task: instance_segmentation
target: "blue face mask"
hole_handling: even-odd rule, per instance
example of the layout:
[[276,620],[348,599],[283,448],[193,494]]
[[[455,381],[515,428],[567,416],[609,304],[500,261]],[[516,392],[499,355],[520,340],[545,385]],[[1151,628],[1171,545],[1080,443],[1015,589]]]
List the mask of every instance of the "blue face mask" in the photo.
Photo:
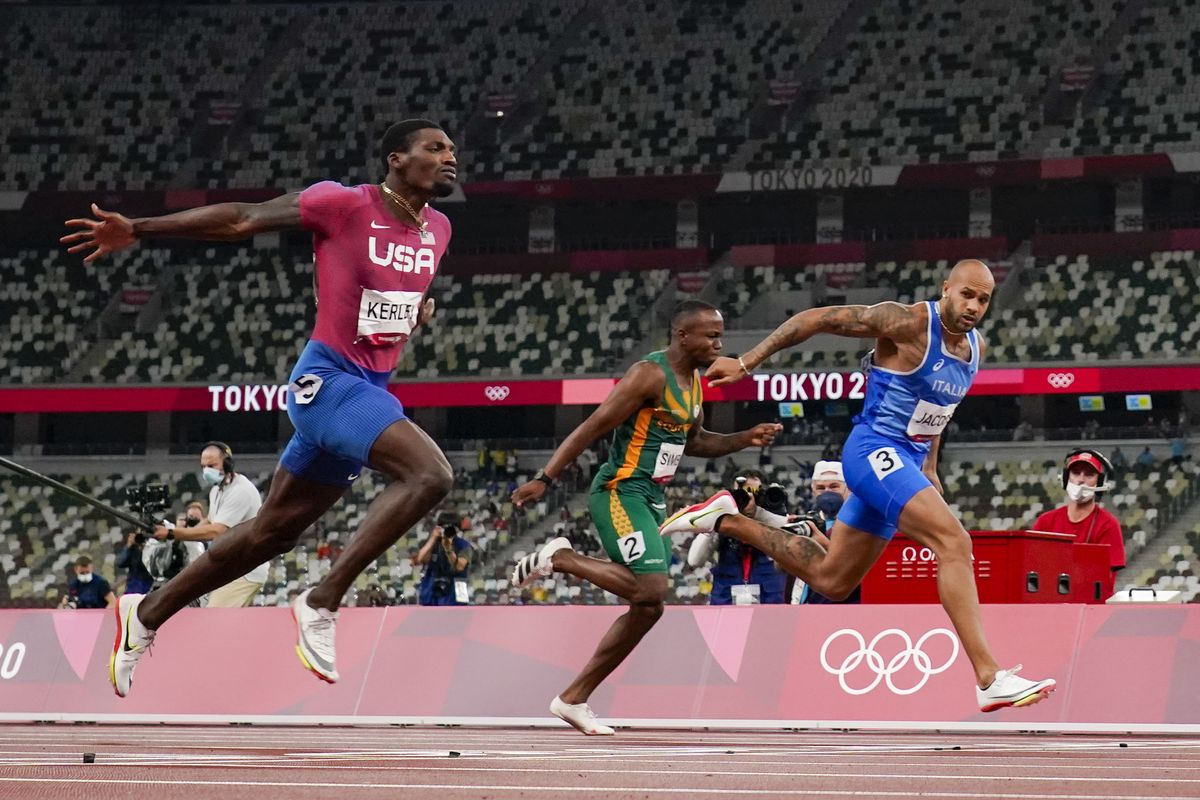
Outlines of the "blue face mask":
[[834,518],[844,503],[844,498],[840,493],[827,491],[815,496],[814,503],[828,521]]
[[220,470],[215,468],[205,466],[200,473],[200,481],[203,486],[215,486],[221,483],[224,477],[224,473]]

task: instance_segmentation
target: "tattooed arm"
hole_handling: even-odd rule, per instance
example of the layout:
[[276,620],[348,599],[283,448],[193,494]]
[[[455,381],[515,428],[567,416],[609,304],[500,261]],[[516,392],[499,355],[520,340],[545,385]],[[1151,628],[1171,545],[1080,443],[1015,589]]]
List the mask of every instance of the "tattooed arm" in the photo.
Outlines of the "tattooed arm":
[[748,369],[752,369],[778,351],[805,341],[818,333],[825,333],[854,338],[883,338],[901,341],[921,334],[925,328],[925,322],[918,310],[920,306],[908,306],[893,302],[885,302],[870,306],[855,305],[815,308],[798,313],[779,326],[774,332],[744,355],[743,360]]
[[875,338],[902,342],[918,337],[924,332],[926,324],[921,305],[909,306],[894,302],[884,302],[872,306],[852,305],[815,308],[798,313],[783,323],[770,335],[738,359],[721,357],[706,372],[711,384],[718,386],[740,379],[745,373],[751,371],[776,352],[803,342],[820,332],[853,338]]

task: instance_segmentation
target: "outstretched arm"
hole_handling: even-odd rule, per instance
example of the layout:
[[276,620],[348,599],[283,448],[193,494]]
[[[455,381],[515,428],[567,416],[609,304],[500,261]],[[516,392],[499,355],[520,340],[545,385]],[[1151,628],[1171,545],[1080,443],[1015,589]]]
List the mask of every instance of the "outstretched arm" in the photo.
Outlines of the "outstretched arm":
[[731,434],[718,434],[702,428],[703,415],[702,411],[688,432],[688,437],[684,452],[686,455],[704,458],[713,458],[722,456],[751,447],[761,447],[771,444],[782,429],[782,425],[775,423],[763,423],[748,429]]
[[81,230],[61,236],[60,243],[68,245],[68,253],[90,252],[83,262],[90,263],[108,254],[128,248],[142,238],[167,237],[222,241],[232,241],[251,237],[256,234],[301,226],[299,192],[292,192],[262,203],[222,203],[200,207],[162,216],[131,219],[120,214],[103,210],[93,203],[91,207],[96,219],[80,218],[66,220],[66,226]]
[[[662,369],[651,363],[643,361],[633,364],[598,408],[563,441],[543,468],[548,478],[557,479],[564,469],[598,438],[610,432],[648,402],[653,402],[662,395],[665,379]],[[546,489],[546,484],[539,480],[532,480],[521,486],[513,493],[512,500],[518,506],[539,499]]]
[[716,360],[706,373],[712,385],[721,385],[734,382],[755,368],[776,352],[803,342],[817,334],[824,333],[854,338],[871,338],[903,341],[918,336],[923,332],[925,323],[917,306],[909,306],[889,301],[870,306],[858,305],[835,306],[810,309],[794,315],[739,359],[723,357]]

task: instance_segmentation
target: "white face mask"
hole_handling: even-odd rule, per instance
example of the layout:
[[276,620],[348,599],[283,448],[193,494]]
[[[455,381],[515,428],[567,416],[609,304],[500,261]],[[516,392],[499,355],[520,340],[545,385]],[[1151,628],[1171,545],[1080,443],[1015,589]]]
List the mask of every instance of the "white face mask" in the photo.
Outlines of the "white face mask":
[[82,583],[88,583],[92,581],[93,577],[93,573],[89,572],[87,573],[82,573],[77,576],[78,580]]
[[1068,498],[1073,502],[1079,502],[1077,503],[1087,502],[1093,499],[1096,493],[1096,488],[1084,484],[1072,483],[1068,483],[1066,490]]

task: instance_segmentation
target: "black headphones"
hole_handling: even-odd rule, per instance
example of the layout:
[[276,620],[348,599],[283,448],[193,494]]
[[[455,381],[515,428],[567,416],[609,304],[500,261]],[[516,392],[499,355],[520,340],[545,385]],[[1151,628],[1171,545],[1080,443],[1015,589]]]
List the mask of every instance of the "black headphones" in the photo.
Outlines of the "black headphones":
[[222,464],[222,471],[227,476],[234,474],[234,463],[232,449],[225,443],[218,441],[208,441],[202,449],[215,448],[221,451],[223,457]]
[[1095,469],[1099,463],[1097,483],[1096,489],[1107,488],[1106,483],[1114,471],[1113,465],[1105,455],[1095,449],[1087,448],[1079,448],[1069,452],[1065,458],[1062,473],[1062,483],[1065,490],[1069,480],[1070,467],[1077,457],[1084,455],[1091,456],[1091,459],[1084,459],[1084,463],[1089,463]]

